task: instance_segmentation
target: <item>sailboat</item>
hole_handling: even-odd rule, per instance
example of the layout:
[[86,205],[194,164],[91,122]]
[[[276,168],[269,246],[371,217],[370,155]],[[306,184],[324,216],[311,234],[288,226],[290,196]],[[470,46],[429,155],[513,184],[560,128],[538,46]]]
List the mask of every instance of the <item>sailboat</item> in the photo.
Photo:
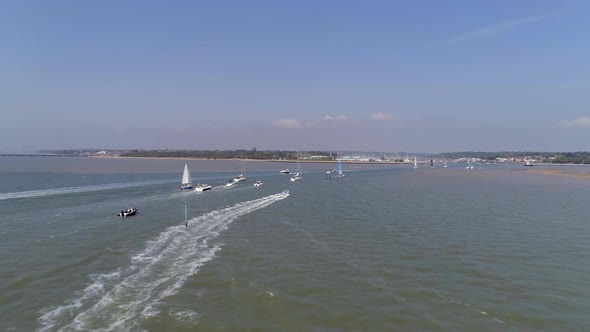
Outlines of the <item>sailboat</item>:
[[243,160],[241,161],[242,167],[242,173],[237,176],[232,180],[235,182],[241,182],[246,180],[245,172],[245,168]]
[[414,158],[414,164],[413,168],[415,169],[418,168],[416,155]]
[[342,165],[340,160],[338,160],[337,163],[337,177],[343,177],[344,175],[342,169]]
[[297,171],[290,179],[291,182],[300,181],[302,180],[301,169],[300,162],[298,158],[297,161]]
[[188,165],[185,163],[182,180],[181,185],[179,188],[179,190],[186,190],[191,189],[193,188],[192,181],[189,170],[188,169]]

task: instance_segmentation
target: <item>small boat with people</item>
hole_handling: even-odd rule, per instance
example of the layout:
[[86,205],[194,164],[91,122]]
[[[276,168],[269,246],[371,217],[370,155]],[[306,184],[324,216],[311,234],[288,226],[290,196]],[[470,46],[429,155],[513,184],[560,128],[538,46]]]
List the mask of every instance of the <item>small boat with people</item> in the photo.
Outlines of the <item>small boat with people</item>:
[[117,215],[120,217],[125,217],[132,216],[136,214],[138,210],[137,208],[129,208],[127,209],[119,211],[121,212]]
[[254,183],[254,187],[261,187],[263,184],[263,182],[259,180]]

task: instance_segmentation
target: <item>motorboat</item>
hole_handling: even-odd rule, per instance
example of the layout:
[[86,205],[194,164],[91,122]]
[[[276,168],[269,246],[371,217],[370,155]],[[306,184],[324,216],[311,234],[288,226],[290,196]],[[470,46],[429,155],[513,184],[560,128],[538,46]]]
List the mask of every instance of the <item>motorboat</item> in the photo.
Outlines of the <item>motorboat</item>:
[[227,188],[228,187],[232,187],[236,184],[238,183],[233,180],[235,179],[232,179],[230,180],[226,183]]
[[261,187],[263,184],[263,182],[259,180],[254,183],[254,187]]
[[285,170],[281,170],[280,173],[285,174],[290,174],[290,170],[288,169],[283,169]]
[[132,216],[136,214],[138,210],[137,208],[128,208],[128,209],[120,211],[121,212],[117,215],[120,217],[125,217]]
[[197,186],[196,184],[195,191],[196,191],[200,192],[209,190],[213,188],[211,185],[207,184],[198,184]]

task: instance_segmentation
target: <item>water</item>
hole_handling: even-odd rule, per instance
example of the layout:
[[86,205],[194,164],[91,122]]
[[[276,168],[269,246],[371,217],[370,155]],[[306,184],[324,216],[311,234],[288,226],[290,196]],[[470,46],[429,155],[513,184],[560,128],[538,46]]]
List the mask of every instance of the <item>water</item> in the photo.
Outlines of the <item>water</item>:
[[[586,203],[590,193],[590,179],[529,173],[518,166],[483,165],[469,172],[461,165],[435,169],[394,166],[344,166],[345,178],[325,180],[324,165],[303,164],[303,181],[293,183],[277,172],[290,165],[266,162],[246,163],[248,180],[231,189],[222,185],[241,171],[240,161],[189,161],[192,178],[217,186],[205,193],[177,192],[184,160],[124,160],[77,158],[7,158],[0,160],[0,331],[76,331],[80,330],[215,331],[267,330],[348,331],[498,331],[587,331],[590,327],[590,266],[590,228]],[[115,215],[126,207],[139,207],[139,215],[123,219]],[[184,223],[184,202],[188,205],[188,228]],[[258,179],[265,181],[261,188],[251,186]]]

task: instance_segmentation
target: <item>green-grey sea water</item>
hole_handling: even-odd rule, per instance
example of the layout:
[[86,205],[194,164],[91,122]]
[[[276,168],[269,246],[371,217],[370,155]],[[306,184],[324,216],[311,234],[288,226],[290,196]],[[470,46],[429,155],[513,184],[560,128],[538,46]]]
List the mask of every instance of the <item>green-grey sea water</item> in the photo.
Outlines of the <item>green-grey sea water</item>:
[[[205,193],[177,191],[185,161],[76,158],[34,158],[0,157],[0,331],[395,331],[590,331],[590,179],[529,173],[520,165],[479,165],[471,172],[462,165],[434,167],[344,165],[346,177],[325,180],[325,169],[336,165],[303,164],[303,181],[293,183],[278,170],[296,166],[283,163],[245,162],[248,180],[231,189],[223,185],[242,170],[239,161],[188,161],[193,179],[216,186]],[[139,207],[138,215],[123,219],[115,215],[126,207]],[[255,180],[265,181],[261,188],[252,187]],[[185,202],[189,225],[185,227]]]

